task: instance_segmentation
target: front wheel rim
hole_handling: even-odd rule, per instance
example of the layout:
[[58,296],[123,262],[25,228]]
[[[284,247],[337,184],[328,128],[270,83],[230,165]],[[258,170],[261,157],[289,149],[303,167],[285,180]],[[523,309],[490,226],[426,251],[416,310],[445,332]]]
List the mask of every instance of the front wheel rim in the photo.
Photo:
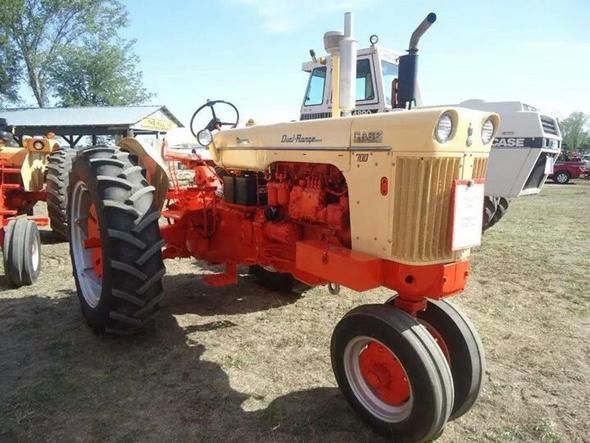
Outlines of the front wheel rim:
[[559,174],[557,178],[559,183],[565,183],[567,180],[567,176],[564,174]]
[[343,361],[345,373],[349,384],[356,398],[367,411],[377,418],[388,423],[398,423],[409,417],[413,404],[413,398],[411,386],[406,372],[398,358],[389,348],[373,338],[362,336],[354,338],[348,342],[344,351]]
[[[68,221],[71,232],[71,248],[74,267],[82,295],[87,304],[93,309],[97,307],[100,301],[102,290],[102,252],[100,246],[100,236],[93,237],[92,231],[97,231],[98,221],[96,217],[96,211],[92,211],[93,205],[87,186],[80,180],[73,188],[71,199],[70,217]],[[97,256],[101,257],[97,263]]]
[[37,272],[40,262],[40,256],[39,245],[35,237],[33,243],[32,241],[31,250],[31,263],[33,272]]

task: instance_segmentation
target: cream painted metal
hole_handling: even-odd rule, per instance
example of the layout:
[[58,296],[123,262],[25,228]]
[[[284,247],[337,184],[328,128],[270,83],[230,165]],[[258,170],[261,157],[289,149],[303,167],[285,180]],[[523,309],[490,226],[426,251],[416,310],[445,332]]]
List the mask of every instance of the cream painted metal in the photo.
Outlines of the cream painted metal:
[[[209,148],[213,160],[223,168],[256,171],[264,171],[275,162],[304,162],[335,165],[342,172],[348,184],[351,222],[352,249],[386,259],[409,264],[427,264],[448,262],[468,256],[469,250],[451,252],[449,220],[453,180],[473,178],[478,160],[486,162],[491,147],[483,145],[480,135],[483,122],[489,117],[498,125],[498,117],[494,114],[458,108],[443,107],[437,108],[279,124],[221,131],[217,134]],[[435,139],[434,130],[443,112],[452,115],[455,129],[449,141],[441,144]],[[378,143],[358,143],[358,135],[363,133],[382,134]],[[389,190],[385,196],[380,193],[380,184],[383,177],[389,182]]]

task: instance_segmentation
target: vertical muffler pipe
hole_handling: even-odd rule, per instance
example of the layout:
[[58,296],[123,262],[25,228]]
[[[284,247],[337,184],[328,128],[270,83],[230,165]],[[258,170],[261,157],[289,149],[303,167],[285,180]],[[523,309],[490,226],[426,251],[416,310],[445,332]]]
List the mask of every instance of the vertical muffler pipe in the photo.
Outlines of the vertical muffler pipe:
[[357,42],[354,38],[353,31],[353,17],[351,12],[345,13],[344,34],[343,38],[339,41],[340,63],[340,82],[339,86],[340,92],[340,108],[343,115],[350,115],[355,108],[356,104],[356,77],[357,55]]
[[420,24],[413,33],[410,39],[408,53],[399,57],[398,92],[398,98],[395,107],[398,108],[411,109],[416,103],[417,71],[418,53],[418,42],[422,36],[436,20],[436,13],[430,13]]

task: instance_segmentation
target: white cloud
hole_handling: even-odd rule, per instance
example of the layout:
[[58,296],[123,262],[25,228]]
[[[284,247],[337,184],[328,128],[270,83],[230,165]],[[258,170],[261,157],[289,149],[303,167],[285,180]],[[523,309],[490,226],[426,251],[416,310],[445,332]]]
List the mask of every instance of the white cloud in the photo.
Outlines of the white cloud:
[[262,20],[262,25],[268,32],[276,34],[291,32],[300,28],[307,22],[320,16],[337,12],[352,11],[356,11],[374,6],[382,1],[380,0],[232,0],[235,2],[242,5],[253,8]]

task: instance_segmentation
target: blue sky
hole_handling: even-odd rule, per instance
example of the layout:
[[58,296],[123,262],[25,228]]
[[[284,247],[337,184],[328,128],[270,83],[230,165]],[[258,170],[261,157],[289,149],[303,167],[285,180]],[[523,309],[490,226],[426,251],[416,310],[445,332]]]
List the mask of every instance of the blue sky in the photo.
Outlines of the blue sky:
[[356,35],[360,47],[367,47],[369,34],[378,33],[382,46],[405,50],[412,30],[429,11],[437,12],[438,20],[421,41],[419,79],[425,104],[455,103],[468,98],[480,98],[488,100],[523,100],[544,110],[563,116],[576,109],[590,113],[590,0],[437,1],[347,0],[230,0],[204,1],[170,0],[164,1],[123,0],[130,12],[130,27],[123,32],[126,37],[138,39],[136,47],[147,88],[157,94],[153,102],[166,105],[186,124],[194,109],[208,99],[225,99],[236,103],[245,119],[253,117],[258,121],[266,122],[297,118],[308,75],[301,71],[301,62],[309,60],[308,49],[313,48],[323,55],[322,35],[326,31],[342,28],[344,11],[355,13]]

